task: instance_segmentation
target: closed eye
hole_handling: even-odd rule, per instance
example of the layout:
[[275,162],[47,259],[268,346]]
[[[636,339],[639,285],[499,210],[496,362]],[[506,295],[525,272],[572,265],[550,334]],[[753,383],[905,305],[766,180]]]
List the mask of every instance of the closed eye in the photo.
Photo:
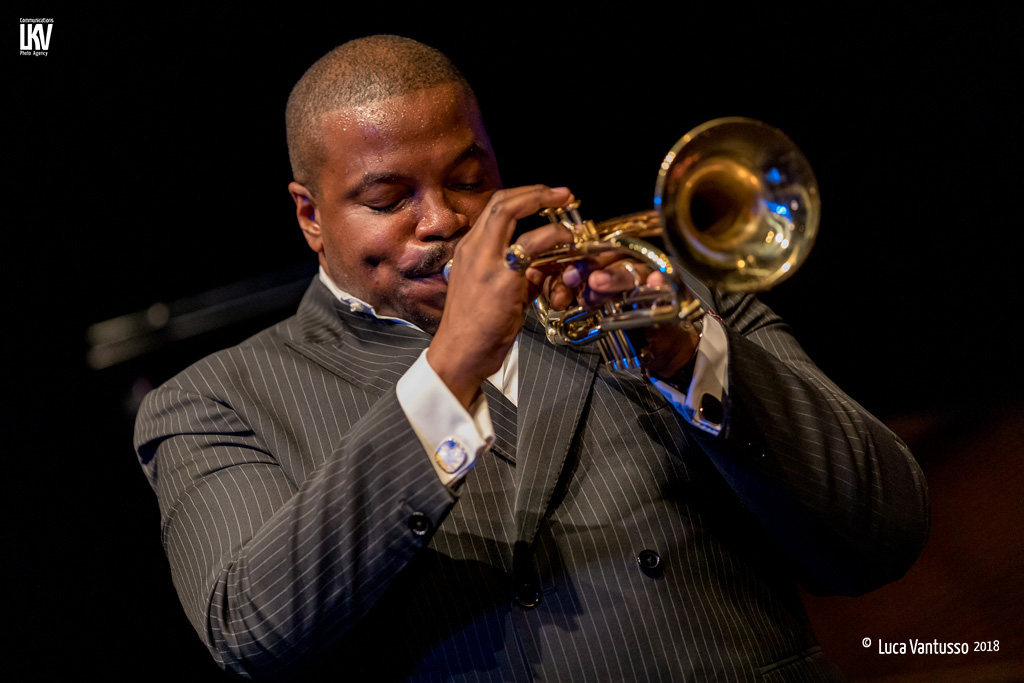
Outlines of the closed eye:
[[475,181],[477,182],[465,183],[454,183],[449,185],[449,188],[458,191],[475,192],[481,190],[485,184],[481,181]]
[[375,213],[382,214],[389,214],[394,213],[402,208],[408,198],[403,196],[396,200],[389,203],[383,202],[364,202],[364,205],[369,209]]

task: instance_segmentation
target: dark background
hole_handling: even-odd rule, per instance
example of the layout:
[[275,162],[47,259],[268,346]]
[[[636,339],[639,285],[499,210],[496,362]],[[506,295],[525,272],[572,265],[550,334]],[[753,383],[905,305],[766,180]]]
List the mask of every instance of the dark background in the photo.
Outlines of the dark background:
[[[588,217],[600,219],[650,207],[657,165],[678,137],[704,120],[727,115],[754,116],[782,129],[801,147],[815,168],[823,199],[823,223],[814,254],[798,274],[764,298],[789,320],[811,355],[842,387],[904,435],[945,497],[932,500],[936,513],[931,566],[944,584],[908,576],[884,602],[863,598],[842,614],[901,619],[884,609],[919,610],[932,590],[947,595],[965,590],[990,563],[1001,566],[974,600],[980,623],[960,630],[951,618],[885,636],[890,640],[1004,640],[1002,653],[963,661],[886,659],[860,647],[861,632],[836,630],[836,603],[811,603],[827,648],[861,681],[920,667],[984,669],[1022,654],[1019,620],[999,618],[1021,611],[1020,470],[1022,418],[1018,280],[1024,244],[1020,195],[1022,24],[1006,16],[963,7],[920,10],[860,7],[753,10],[731,5],[715,13],[681,5],[564,11],[547,5],[501,8],[387,6],[322,13],[298,5],[262,15],[191,9],[59,12],[28,4],[3,17],[4,166],[3,311],[5,378],[0,420],[3,466],[3,560],[8,598],[0,678],[37,681],[70,672],[141,674],[152,680],[200,679],[217,673],[177,606],[161,549],[156,501],[134,460],[130,435],[138,393],[214,349],[236,342],[294,309],[296,299],[243,309],[243,319],[176,342],[158,335],[148,354],[97,371],[86,364],[89,325],[168,301],[172,314],[236,283],[244,291],[306,277],[314,262],[295,224],[283,123],[284,100],[307,66],[336,44],[361,35],[390,31],[423,40],[449,54],[477,89],[507,185],[541,182],[572,187]],[[14,56],[19,16],[55,19],[47,57]],[[980,501],[996,502],[997,524],[981,519],[968,540],[983,541],[985,556],[956,554],[966,538],[957,522]],[[985,472],[972,492],[956,488],[964,472]]]

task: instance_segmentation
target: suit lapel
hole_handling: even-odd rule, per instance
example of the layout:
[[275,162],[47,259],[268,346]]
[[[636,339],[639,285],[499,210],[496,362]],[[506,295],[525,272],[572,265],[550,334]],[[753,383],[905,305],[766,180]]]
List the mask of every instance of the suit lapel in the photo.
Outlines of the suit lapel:
[[431,338],[426,333],[403,324],[382,322],[363,314],[353,312],[335,298],[322,282],[316,277],[300,304],[297,316],[302,337],[285,341],[287,345],[302,355],[352,384],[362,388],[376,397],[392,389],[399,379],[429,344]]
[[[600,358],[592,349],[577,350],[548,343],[543,329],[533,316],[528,316],[520,341],[518,409],[488,382],[482,387],[490,405],[495,433],[494,454],[514,464],[516,540],[530,544],[549,505],[589,396]],[[303,299],[297,314],[302,337],[285,342],[295,351],[376,397],[390,390],[430,343],[430,336],[420,330],[401,324],[387,324],[347,310],[316,277]]]
[[[297,314],[301,337],[285,341],[287,345],[302,355],[371,395],[378,396],[390,390],[430,343],[430,335],[406,325],[384,323],[351,311],[337,300],[316,277],[299,306]],[[495,438],[492,449],[496,455],[515,465],[516,453],[516,407],[496,388],[487,381],[483,387],[490,409]]]
[[590,349],[577,350],[551,344],[546,340],[544,330],[533,316],[528,316],[520,342],[519,381],[520,390],[517,413],[516,486],[515,506],[517,542],[531,544],[552,497],[565,463],[571,443],[579,428],[580,418],[589,397],[600,358],[598,354]]
[[489,382],[485,382],[482,388],[487,399],[495,438],[491,448],[494,453],[511,464],[516,465],[517,408],[502,392]]

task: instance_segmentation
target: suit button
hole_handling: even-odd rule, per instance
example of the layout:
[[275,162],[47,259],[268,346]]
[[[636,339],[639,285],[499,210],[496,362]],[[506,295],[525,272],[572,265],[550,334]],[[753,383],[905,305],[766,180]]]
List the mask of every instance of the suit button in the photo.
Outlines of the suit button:
[[642,549],[637,556],[637,561],[641,569],[646,576],[656,577],[661,575],[663,568],[661,559],[659,553],[651,549]]
[[519,585],[514,597],[515,602],[525,609],[531,609],[535,607],[539,604],[541,597],[539,590],[536,584],[527,582]]
[[413,533],[420,536],[426,535],[429,531],[431,527],[430,519],[422,512],[415,512],[408,518],[408,526]]

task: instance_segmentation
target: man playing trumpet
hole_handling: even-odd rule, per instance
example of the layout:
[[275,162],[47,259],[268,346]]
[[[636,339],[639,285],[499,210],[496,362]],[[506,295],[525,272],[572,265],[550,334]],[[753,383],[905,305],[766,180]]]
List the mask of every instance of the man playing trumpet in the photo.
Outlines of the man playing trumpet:
[[[927,531],[926,487],[919,468],[900,440],[832,384],[808,359],[781,320],[753,297],[693,289],[711,312],[701,332],[682,322],[646,331],[648,377],[609,371],[594,352],[549,344],[528,308],[542,292],[554,308],[602,301],[643,281],[660,285],[665,276],[618,256],[562,270],[530,267],[530,259],[568,240],[564,227],[553,224],[515,236],[517,220],[573,200],[569,189],[534,186],[504,189],[473,91],[445,56],[410,39],[379,35],[346,43],[315,63],[293,89],[286,112],[297,219],[321,267],[295,316],[239,345],[197,363],[148,396],[138,418],[136,446],[161,504],[164,543],[184,610],[221,667],[252,677],[276,675],[386,680],[834,680],[840,677],[816,645],[795,590],[796,581],[816,592],[858,594],[900,577],[918,555]],[[449,283],[442,269],[454,257]]]

